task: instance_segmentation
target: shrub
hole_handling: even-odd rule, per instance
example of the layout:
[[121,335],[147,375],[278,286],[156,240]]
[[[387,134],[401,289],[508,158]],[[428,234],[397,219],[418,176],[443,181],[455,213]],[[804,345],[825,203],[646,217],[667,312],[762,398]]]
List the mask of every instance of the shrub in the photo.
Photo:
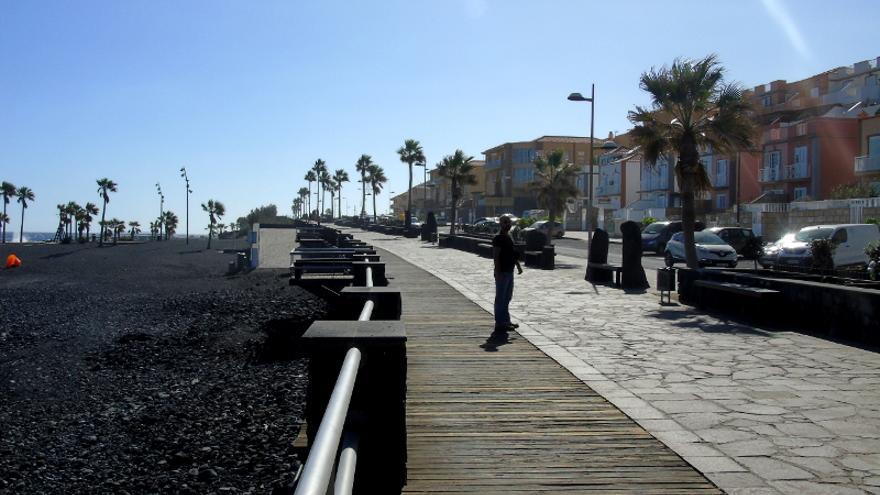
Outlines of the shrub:
[[534,217],[529,217],[531,218],[520,218],[517,222],[517,226],[521,229],[527,228],[533,225],[538,219]]
[[834,269],[833,258],[834,251],[836,246],[828,239],[817,239],[812,241],[811,248],[812,268],[819,270],[830,270]]
[[875,218],[867,218],[864,223],[878,225],[878,228],[880,228],[880,218]]
[[875,241],[868,244],[865,248],[865,254],[868,256],[869,260],[880,260],[880,241]]
[[652,223],[654,223],[658,221],[656,218],[652,217],[649,216],[642,219],[641,224],[641,228],[643,229]]

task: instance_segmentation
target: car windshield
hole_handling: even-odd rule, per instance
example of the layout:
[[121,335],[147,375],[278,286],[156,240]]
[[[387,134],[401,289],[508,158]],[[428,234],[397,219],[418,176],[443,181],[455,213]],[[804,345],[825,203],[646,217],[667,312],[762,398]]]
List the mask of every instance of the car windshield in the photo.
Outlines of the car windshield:
[[826,239],[830,237],[833,231],[833,228],[828,227],[824,228],[808,228],[800,230],[795,236],[796,241],[809,242],[820,239]]
[[649,225],[644,229],[643,233],[650,234],[659,234],[666,225],[665,223],[656,222]]
[[708,232],[703,231],[699,232],[695,232],[695,243],[705,245],[724,245],[728,244],[715,234]]
[[788,233],[781,237],[776,243],[776,244],[781,245],[792,242],[795,238],[796,233]]

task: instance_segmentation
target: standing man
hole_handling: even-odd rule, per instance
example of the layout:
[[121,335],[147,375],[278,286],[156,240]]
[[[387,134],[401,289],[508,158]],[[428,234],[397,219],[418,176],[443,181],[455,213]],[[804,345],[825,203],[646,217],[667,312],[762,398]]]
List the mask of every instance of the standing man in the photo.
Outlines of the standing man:
[[514,283],[514,266],[519,274],[523,273],[509,232],[512,226],[512,220],[510,215],[502,215],[499,220],[500,226],[500,233],[493,238],[494,275],[496,291],[494,306],[495,318],[495,332],[506,332],[513,328],[518,328],[517,324],[510,323],[509,304],[512,298]]

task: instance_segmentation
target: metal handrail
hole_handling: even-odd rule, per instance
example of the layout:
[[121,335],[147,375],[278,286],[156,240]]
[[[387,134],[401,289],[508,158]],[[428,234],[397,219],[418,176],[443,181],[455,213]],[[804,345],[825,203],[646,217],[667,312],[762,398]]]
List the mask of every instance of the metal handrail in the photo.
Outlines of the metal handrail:
[[[334,493],[338,495],[350,495],[352,492],[357,460],[358,434],[347,431],[340,446],[340,440],[345,424],[361,358],[361,351],[353,346],[347,352],[339,375],[318,429],[316,437],[297,484],[295,495],[326,495],[336,465]],[[370,321],[375,304],[373,300],[366,300],[357,321]],[[366,287],[373,287],[372,267],[366,267]],[[338,466],[335,462],[337,452],[340,447]]]
[[317,434],[296,489],[294,495],[324,495],[329,484],[333,471],[334,462],[345,422],[361,358],[361,353],[359,349],[352,347],[347,352],[340,372],[319,427]]

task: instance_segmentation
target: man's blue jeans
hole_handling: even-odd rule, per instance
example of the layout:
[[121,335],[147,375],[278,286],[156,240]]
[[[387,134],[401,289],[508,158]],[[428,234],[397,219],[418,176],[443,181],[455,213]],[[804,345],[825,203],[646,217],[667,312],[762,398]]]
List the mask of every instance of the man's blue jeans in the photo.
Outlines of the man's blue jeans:
[[495,279],[496,292],[494,305],[495,319],[495,327],[505,327],[510,324],[509,305],[512,298],[514,285],[514,275],[512,271],[510,272],[499,272]]

